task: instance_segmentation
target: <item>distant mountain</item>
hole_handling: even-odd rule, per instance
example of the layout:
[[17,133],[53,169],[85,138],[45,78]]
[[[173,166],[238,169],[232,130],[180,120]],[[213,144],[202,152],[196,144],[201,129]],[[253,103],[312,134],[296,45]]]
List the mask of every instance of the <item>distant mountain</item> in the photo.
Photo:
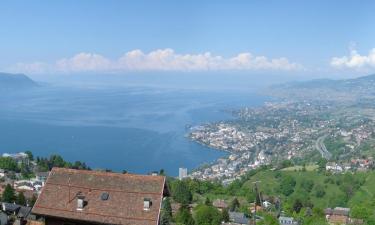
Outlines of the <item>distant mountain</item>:
[[352,79],[333,80],[329,79],[323,79],[299,82],[292,82],[279,85],[272,86],[271,88],[267,89],[267,93],[273,96],[290,99],[301,100],[301,99],[308,100],[306,99],[323,100],[342,101],[364,99],[375,99],[375,74],[366,76]]
[[36,87],[38,86],[38,84],[24,74],[14,74],[4,73],[0,73],[0,90],[21,90]]

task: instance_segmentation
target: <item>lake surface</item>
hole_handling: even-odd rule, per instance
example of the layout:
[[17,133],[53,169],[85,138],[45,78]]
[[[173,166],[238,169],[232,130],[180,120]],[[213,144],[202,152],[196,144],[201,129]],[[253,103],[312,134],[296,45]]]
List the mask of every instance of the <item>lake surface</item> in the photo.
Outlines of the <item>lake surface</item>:
[[226,153],[204,147],[191,141],[185,136],[188,131],[186,126],[221,120],[231,119],[231,115],[224,110],[248,106],[255,106],[263,104],[268,98],[245,92],[225,91],[180,90],[172,89],[143,87],[97,88],[53,87],[49,86],[30,91],[1,94],[0,99],[0,153],[30,150],[36,155],[45,157],[54,154],[61,154],[66,160],[73,161],[79,160],[85,162],[92,168],[105,168],[117,171],[127,170],[136,173],[147,173],[163,168],[171,175],[177,175],[179,167],[195,168],[201,164],[212,162]]

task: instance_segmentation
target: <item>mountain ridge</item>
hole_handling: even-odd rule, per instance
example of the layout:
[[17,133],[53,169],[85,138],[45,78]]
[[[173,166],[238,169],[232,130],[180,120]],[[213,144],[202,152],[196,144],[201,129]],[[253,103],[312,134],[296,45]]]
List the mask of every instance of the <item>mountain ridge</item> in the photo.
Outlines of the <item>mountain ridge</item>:
[[24,74],[16,74],[0,72],[0,90],[11,90],[24,89],[33,88],[39,86],[37,83],[30,78]]
[[278,85],[274,85],[266,89],[268,95],[279,97],[290,100],[322,100],[343,101],[363,99],[375,99],[375,73],[370,75],[364,76],[356,78],[336,80],[330,79],[319,79],[306,81],[290,82]]

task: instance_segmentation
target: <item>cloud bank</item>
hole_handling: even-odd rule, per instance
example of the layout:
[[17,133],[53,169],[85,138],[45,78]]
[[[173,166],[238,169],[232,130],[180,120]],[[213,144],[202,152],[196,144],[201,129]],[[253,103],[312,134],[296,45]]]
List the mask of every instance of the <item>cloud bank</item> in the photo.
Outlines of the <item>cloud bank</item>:
[[79,53],[70,58],[64,58],[50,64],[42,62],[26,63],[18,63],[10,69],[15,72],[34,73],[67,73],[90,72],[120,72],[143,71],[210,71],[233,70],[255,70],[267,70],[292,71],[304,69],[301,65],[290,61],[285,57],[270,59],[264,56],[255,56],[248,52],[239,54],[233,57],[226,58],[218,55],[214,55],[209,52],[196,54],[178,54],[172,49],[160,49],[145,53],[140,50],[135,50],[127,52],[118,59],[112,60],[101,55],[90,53]]
[[342,69],[347,68],[356,69],[360,69],[375,68],[375,48],[373,48],[373,49],[369,51],[368,55],[361,55],[355,50],[351,50],[349,56],[337,57],[332,58],[330,63],[333,67]]

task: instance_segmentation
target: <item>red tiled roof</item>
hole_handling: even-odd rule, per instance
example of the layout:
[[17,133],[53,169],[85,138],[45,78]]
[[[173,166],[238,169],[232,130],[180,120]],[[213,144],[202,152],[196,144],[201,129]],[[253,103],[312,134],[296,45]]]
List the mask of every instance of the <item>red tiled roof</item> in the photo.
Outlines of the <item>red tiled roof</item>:
[[[159,176],[134,175],[92,171],[77,170],[61,168],[53,168],[39,197],[32,211],[33,213],[38,215],[56,217],[93,222],[111,224],[144,225],[156,225],[158,222],[160,207],[164,192],[165,184],[165,177]],[[87,203],[82,211],[77,211],[77,195],[80,193],[84,196]],[[143,206],[143,202],[145,198],[151,199],[152,205],[149,211],[144,211]],[[109,200],[101,200],[102,193],[109,193]]]

